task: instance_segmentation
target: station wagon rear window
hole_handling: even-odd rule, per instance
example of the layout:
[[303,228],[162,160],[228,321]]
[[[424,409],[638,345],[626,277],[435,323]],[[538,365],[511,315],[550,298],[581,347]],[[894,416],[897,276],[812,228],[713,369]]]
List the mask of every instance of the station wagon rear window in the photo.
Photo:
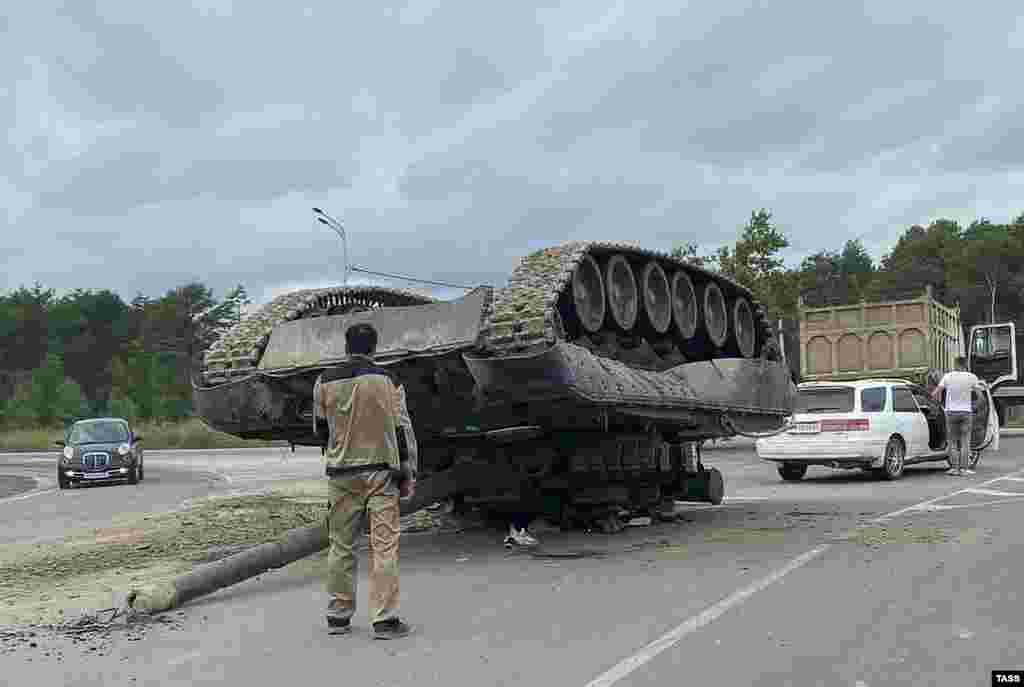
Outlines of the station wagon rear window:
[[882,386],[877,387],[869,387],[861,390],[861,411],[866,413],[871,412],[880,412],[884,411],[886,400],[886,388]]
[[795,409],[795,413],[824,413],[849,412],[853,410],[854,404],[854,392],[852,388],[846,387],[827,387],[823,388],[803,389],[798,392]]

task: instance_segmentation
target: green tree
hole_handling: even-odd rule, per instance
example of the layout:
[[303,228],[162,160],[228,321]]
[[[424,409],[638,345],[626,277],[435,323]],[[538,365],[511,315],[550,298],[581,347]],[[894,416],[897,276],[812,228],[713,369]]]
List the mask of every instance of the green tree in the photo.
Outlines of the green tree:
[[953,267],[951,281],[965,291],[980,285],[986,297],[988,322],[997,322],[997,303],[1000,293],[1009,291],[1020,284],[1020,278],[1024,269],[1024,249],[1019,238],[1010,231],[1010,225],[1000,225],[981,219],[971,224],[963,233],[962,247],[951,262]]
[[144,419],[155,419],[167,417],[169,405],[181,397],[180,387],[176,384],[176,372],[175,357],[169,354],[144,350],[140,341],[131,344],[128,350],[114,361],[114,398],[130,401],[132,408],[138,417]]
[[49,308],[54,298],[54,290],[44,288],[37,282],[32,289],[22,287],[4,296],[0,296],[0,369],[9,370],[34,370],[43,364],[48,350]]
[[962,246],[963,230],[957,222],[950,220],[937,220],[926,228],[918,225],[912,226],[903,233],[890,253],[883,256],[880,268],[871,284],[868,296],[872,300],[912,297],[919,295],[927,283],[935,287],[936,295],[943,300],[955,300],[957,295],[950,276],[953,272],[953,265]]
[[169,291],[159,299],[144,303],[141,334],[145,350],[172,356],[177,359],[178,383],[187,388],[192,374],[197,371],[202,361],[202,353],[221,335],[237,321],[242,307],[248,300],[243,287],[236,288],[229,299],[221,302],[214,299],[212,291],[201,283],[191,283]]
[[138,416],[134,403],[130,399],[126,398],[115,397],[111,399],[109,406],[109,416],[124,418],[130,422],[134,422]]
[[676,246],[670,253],[672,257],[692,263],[700,267],[705,267],[706,258],[698,255],[697,250],[697,244],[690,242],[684,242]]
[[790,284],[789,278],[781,277],[784,272],[784,260],[777,255],[783,249],[789,246],[789,242],[772,221],[772,214],[763,208],[752,212],[749,222],[741,231],[740,236],[732,248],[723,246],[705,260],[708,266],[721,272],[747,287],[773,316],[791,307],[786,300],[785,291],[773,290],[772,286],[778,287],[782,284]]
[[63,359],[57,354],[51,353],[47,355],[45,364],[33,372],[27,407],[32,417],[41,425],[52,425],[59,419],[63,420],[88,414],[88,410],[82,390],[78,384],[65,376]]
[[94,412],[81,387],[75,380],[66,376],[58,388],[55,412],[58,419],[66,421],[99,414]]
[[843,279],[840,255],[833,252],[821,251],[804,258],[799,267],[799,281],[801,294],[809,305],[823,305],[844,302],[848,296],[845,279]]
[[106,407],[112,384],[112,360],[124,348],[131,336],[130,310],[118,295],[108,290],[95,291],[78,289],[55,301],[50,308],[50,350],[60,353],[65,363],[67,374],[78,382],[90,404],[93,413],[98,414]]

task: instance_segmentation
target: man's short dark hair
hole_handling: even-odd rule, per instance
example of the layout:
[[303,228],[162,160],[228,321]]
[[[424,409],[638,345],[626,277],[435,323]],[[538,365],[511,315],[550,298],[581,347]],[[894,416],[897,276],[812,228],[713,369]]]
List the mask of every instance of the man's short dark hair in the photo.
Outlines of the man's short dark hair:
[[377,332],[373,326],[367,323],[361,323],[350,326],[345,332],[347,352],[351,355],[372,355],[376,350],[378,339]]
[[966,369],[967,361],[966,357],[962,356],[957,356],[955,359],[955,363],[956,367]]

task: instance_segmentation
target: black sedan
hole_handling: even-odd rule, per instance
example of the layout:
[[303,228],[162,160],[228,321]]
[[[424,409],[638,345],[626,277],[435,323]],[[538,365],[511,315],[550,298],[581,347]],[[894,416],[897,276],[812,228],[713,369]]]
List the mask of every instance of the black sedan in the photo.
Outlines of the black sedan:
[[125,481],[133,485],[144,479],[144,468],[143,451],[140,445],[143,437],[135,435],[128,421],[120,418],[95,418],[76,422],[69,427],[64,440],[54,442],[64,449],[58,463],[57,476],[59,487],[64,490],[75,483]]

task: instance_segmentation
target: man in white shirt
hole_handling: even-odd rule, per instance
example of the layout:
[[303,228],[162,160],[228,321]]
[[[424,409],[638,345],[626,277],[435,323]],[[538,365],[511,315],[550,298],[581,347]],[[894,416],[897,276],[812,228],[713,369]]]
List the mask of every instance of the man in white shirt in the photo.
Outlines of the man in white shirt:
[[942,391],[946,391],[945,410],[947,425],[947,443],[952,467],[947,473],[953,475],[969,475],[974,473],[969,469],[970,443],[974,418],[972,399],[972,391],[979,382],[979,378],[966,370],[966,358],[958,357],[955,362],[956,369],[944,375],[932,392],[932,396],[937,400],[941,400]]

